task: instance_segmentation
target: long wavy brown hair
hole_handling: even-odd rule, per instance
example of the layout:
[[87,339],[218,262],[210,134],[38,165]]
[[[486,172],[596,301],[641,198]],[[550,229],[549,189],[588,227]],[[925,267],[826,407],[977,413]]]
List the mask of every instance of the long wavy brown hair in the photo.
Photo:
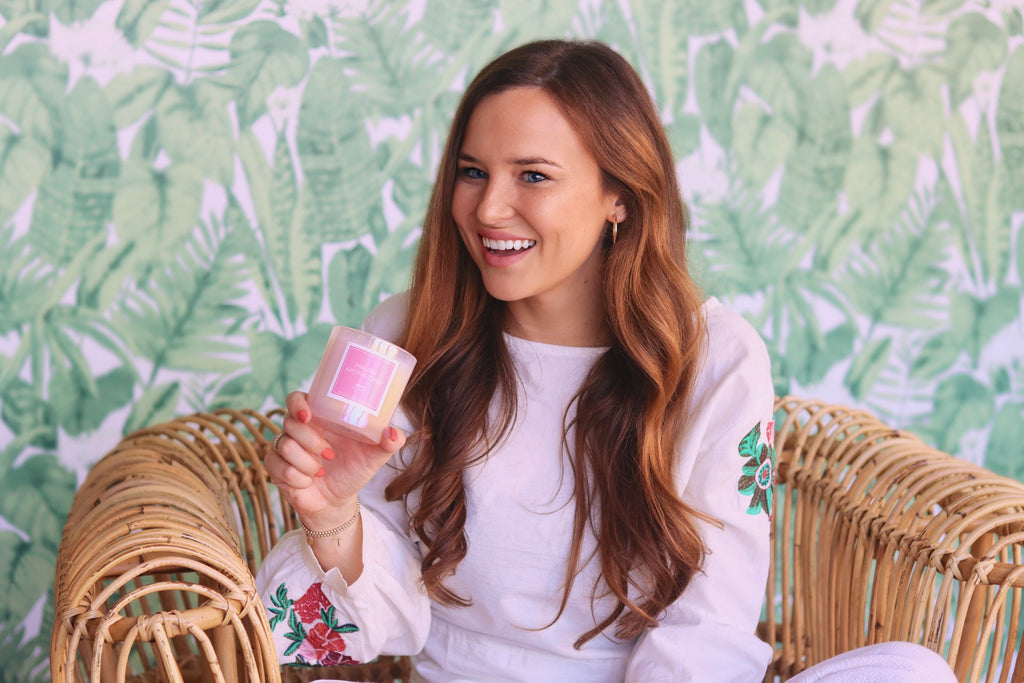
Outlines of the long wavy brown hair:
[[[628,213],[615,242],[605,241],[602,276],[605,316],[614,342],[595,364],[575,398],[575,418],[566,417],[565,433],[575,426],[575,441],[571,445],[575,516],[569,564],[558,618],[564,612],[572,584],[589,558],[582,557],[583,540],[588,532],[596,535],[602,586],[595,592],[613,595],[618,605],[575,642],[578,647],[613,624],[618,638],[630,638],[655,625],[666,607],[678,598],[702,563],[705,549],[694,522],[701,515],[682,501],[673,479],[675,458],[685,426],[685,412],[698,371],[704,334],[700,292],[687,272],[685,249],[687,213],[678,188],[670,146],[643,81],[623,57],[601,43],[550,40],[527,44],[506,53],[484,68],[469,86],[455,114],[424,223],[401,344],[419,359],[403,404],[418,426],[415,454],[386,490],[389,500],[405,500],[417,490],[420,502],[410,513],[411,527],[426,546],[421,566],[424,585],[432,599],[451,606],[469,603],[444,585],[467,552],[464,469],[485,455],[508,431],[516,418],[516,377],[502,334],[506,306],[486,293],[479,271],[462,243],[451,212],[459,153],[471,113],[484,97],[515,87],[540,87],[556,101],[600,166],[605,185],[621,195]],[[496,420],[488,420],[488,407],[495,396],[502,407]]]

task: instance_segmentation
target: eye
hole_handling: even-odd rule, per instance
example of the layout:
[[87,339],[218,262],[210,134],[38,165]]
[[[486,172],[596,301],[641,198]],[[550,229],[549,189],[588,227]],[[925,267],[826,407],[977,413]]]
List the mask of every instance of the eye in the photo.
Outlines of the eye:
[[523,176],[525,180],[529,183],[538,183],[548,179],[548,176],[542,173],[535,171],[524,171]]
[[487,177],[486,173],[475,167],[466,166],[459,168],[459,173],[463,176],[469,179],[482,179]]

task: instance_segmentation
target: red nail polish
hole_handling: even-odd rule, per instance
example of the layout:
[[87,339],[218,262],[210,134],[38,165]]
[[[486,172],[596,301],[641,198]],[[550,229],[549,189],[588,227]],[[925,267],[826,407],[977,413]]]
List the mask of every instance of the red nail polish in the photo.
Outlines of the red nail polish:
[[321,467],[316,474],[316,477],[324,477],[325,475],[325,469]]
[[321,454],[321,457],[326,460],[330,461],[335,458],[335,453],[330,447],[326,447]]
[[389,427],[390,431],[389,437],[392,442],[397,441],[399,436],[397,429],[393,427]]
[[299,421],[304,424],[309,422],[310,417],[308,412],[304,410],[299,410],[297,416]]

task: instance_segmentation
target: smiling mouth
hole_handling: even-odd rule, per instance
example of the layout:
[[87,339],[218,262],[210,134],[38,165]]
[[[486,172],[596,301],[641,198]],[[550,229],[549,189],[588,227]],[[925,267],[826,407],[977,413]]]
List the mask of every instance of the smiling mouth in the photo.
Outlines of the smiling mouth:
[[521,253],[531,248],[536,244],[536,240],[496,240],[488,238],[482,238],[483,246],[491,253],[500,255]]

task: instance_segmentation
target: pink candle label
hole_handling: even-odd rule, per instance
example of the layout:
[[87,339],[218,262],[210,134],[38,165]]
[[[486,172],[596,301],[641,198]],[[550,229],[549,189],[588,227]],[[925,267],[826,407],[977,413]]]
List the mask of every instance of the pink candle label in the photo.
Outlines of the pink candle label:
[[381,356],[364,347],[350,343],[347,346],[327,394],[332,397],[346,402],[358,405],[374,415],[378,415],[392,378],[397,368],[397,362]]

